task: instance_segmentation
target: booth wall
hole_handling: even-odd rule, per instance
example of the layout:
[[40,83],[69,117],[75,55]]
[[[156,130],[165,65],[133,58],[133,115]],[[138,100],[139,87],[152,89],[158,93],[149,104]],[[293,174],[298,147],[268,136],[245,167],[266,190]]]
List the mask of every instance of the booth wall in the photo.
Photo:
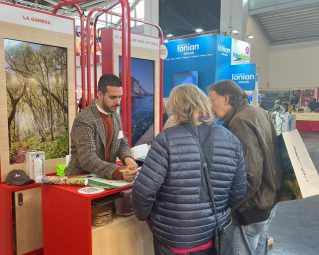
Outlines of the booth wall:
[[[3,86],[0,86],[0,120],[1,124],[0,129],[0,143],[1,173],[1,180],[4,180],[8,172],[13,169],[25,169],[25,163],[17,164],[10,164],[9,157],[8,126],[7,103],[6,79],[5,66],[5,60],[4,39],[9,39],[33,43],[66,48],[67,50],[67,73],[68,95],[68,122],[69,130],[70,132],[75,114],[75,88],[74,39],[73,33],[69,34],[46,30],[33,27],[10,23],[0,21],[1,32],[0,35],[0,84]],[[57,164],[65,163],[65,158],[50,159],[46,161],[46,170],[48,173],[54,171]]]
[[307,88],[318,87],[319,85],[318,75],[319,65],[318,58],[319,60],[319,47],[318,42],[309,43],[295,44],[279,46],[273,46],[270,48],[269,63],[269,88],[282,88],[286,89],[297,88]]

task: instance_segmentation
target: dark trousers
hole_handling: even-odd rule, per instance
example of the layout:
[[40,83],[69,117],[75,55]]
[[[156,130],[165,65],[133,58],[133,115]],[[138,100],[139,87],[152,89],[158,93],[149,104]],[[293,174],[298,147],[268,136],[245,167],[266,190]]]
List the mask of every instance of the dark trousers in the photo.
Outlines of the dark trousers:
[[[171,251],[163,245],[161,244],[154,238],[153,242],[154,246],[155,255],[175,255],[178,254]],[[215,254],[212,248],[210,249],[205,250],[194,252],[193,252],[185,254],[186,255],[215,255]]]

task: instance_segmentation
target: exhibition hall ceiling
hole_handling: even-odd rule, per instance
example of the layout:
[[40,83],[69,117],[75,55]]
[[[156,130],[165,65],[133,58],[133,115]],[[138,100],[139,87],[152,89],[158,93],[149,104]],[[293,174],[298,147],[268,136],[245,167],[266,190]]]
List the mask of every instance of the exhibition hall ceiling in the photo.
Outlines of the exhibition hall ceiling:
[[249,3],[249,13],[253,18],[266,37],[270,44],[275,45],[302,42],[315,41],[319,40],[319,0],[277,0],[257,1],[251,0]]
[[[23,6],[30,7],[42,10],[49,11],[50,11],[53,6],[58,5],[56,4],[60,2],[63,0],[0,0],[2,1],[15,3]],[[79,4],[84,11],[89,10],[95,7],[101,7],[107,5],[109,1],[110,3],[114,1],[115,0],[85,0],[84,2]],[[60,12],[59,13],[66,15],[71,15],[75,13],[75,8],[67,6],[68,7],[62,7]]]
[[205,31],[210,31],[218,33],[220,28],[220,0],[159,0],[159,23],[163,30],[165,36],[170,34],[174,36],[180,36],[193,34],[197,33],[194,31],[199,28]]
[[[263,33],[270,44],[273,45],[286,44],[300,42],[319,41],[319,0],[248,0],[249,10],[249,15],[252,16],[257,25]],[[165,38],[168,34],[172,38],[196,34],[196,29],[202,29],[203,32],[214,32],[218,33],[220,29],[220,20],[221,0],[159,0],[159,23],[163,30]],[[13,2],[26,6],[44,10],[50,11],[53,6],[57,4],[61,0],[2,0],[0,1]],[[80,4],[84,11],[100,6],[104,6],[115,0],[88,0]],[[59,13],[65,15],[76,15],[75,9],[71,7],[63,7]],[[133,10],[141,0],[129,0]],[[154,1],[152,0],[144,0],[145,1]]]

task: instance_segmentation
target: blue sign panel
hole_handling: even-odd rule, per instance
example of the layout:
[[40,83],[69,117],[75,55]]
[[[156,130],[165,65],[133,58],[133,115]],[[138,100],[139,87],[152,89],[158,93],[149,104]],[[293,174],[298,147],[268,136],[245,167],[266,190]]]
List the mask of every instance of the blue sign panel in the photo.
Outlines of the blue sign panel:
[[256,76],[256,64],[243,64],[239,65],[232,65],[231,68],[231,72],[230,79],[238,84],[243,90],[247,91],[251,91],[255,90]]
[[[164,87],[163,91],[164,97],[168,97],[171,91],[175,86],[187,83],[192,83],[200,88],[205,92],[207,87],[213,83],[222,80],[229,79],[234,81],[246,91],[250,91],[255,90],[256,74],[256,64],[243,64],[237,59],[232,59],[232,54],[237,53],[250,55],[250,45],[243,41],[235,40],[230,37],[219,35],[204,35],[201,36],[178,40],[171,41],[165,44],[168,50],[168,56],[164,63]],[[232,66],[232,60],[235,64]],[[247,61],[250,59],[245,58]]]
[[216,68],[215,81],[218,81],[229,78],[231,58],[231,45],[232,41],[231,37],[221,36],[223,35],[219,35],[217,36],[216,49]]
[[173,40],[166,44],[166,46],[168,50],[168,57],[167,57],[166,61],[172,60],[185,59],[210,56],[212,55],[215,49],[214,48],[214,36],[212,35],[203,35],[205,36],[201,36],[184,39],[178,40]]
[[163,94],[164,98],[168,97],[171,91],[175,86],[187,83],[192,83],[205,91],[207,87],[213,83],[215,77],[216,39],[217,35],[204,35],[201,36],[178,40],[171,41],[165,44],[168,50],[168,56],[164,63],[164,85]]

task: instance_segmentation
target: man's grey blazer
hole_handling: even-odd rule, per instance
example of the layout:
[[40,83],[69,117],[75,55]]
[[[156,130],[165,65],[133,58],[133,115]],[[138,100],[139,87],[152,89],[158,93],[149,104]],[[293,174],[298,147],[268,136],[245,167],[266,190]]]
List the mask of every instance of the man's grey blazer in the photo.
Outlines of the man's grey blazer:
[[[119,167],[115,164],[117,156],[121,161],[126,157],[132,157],[128,142],[125,136],[121,137],[120,133],[122,128],[121,119],[119,113],[112,113],[113,123],[113,133],[112,137],[105,137],[105,128],[95,101],[93,101],[91,105],[77,115],[74,121],[71,132],[71,157],[70,162],[65,171],[66,176],[75,175],[84,172],[93,173],[103,178],[112,179],[112,173]],[[109,162],[105,161],[105,147],[106,139],[112,139]]]

